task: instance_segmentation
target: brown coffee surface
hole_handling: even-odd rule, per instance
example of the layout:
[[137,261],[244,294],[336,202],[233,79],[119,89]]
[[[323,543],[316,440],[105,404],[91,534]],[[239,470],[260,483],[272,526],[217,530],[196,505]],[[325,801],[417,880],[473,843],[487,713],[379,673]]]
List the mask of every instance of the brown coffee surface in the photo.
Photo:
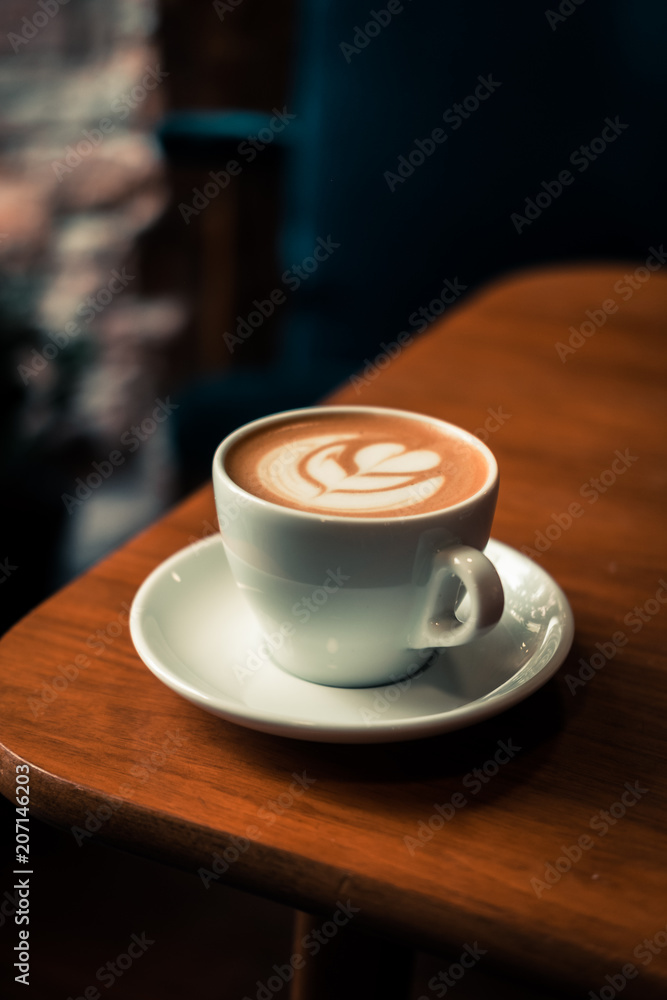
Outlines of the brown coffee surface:
[[248,433],[232,446],[225,457],[225,468],[232,481],[253,495],[282,506],[327,515],[382,518],[419,514],[453,506],[478,492],[488,477],[488,462],[481,450],[429,421],[385,413],[362,412],[320,413],[315,410],[309,415],[277,422]]

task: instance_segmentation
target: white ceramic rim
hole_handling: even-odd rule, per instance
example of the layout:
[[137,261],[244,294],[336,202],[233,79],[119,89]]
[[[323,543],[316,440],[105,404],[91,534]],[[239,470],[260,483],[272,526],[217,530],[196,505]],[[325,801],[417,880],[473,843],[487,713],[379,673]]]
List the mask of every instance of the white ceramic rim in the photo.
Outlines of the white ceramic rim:
[[[498,484],[499,476],[497,461],[489,447],[471,432],[441,419],[430,415],[396,408],[369,406],[358,404],[345,404],[308,407],[274,413],[254,420],[234,430],[220,444],[215,452],[213,460],[213,477],[219,476],[231,492],[267,510],[278,511],[285,515],[320,523],[324,520],[333,523],[367,525],[377,523],[438,519],[444,513],[455,513],[475,504]],[[241,487],[229,476],[224,463],[225,456],[232,446],[247,434],[251,433],[263,426],[286,422],[291,419],[311,416],[315,413],[342,413],[353,413],[366,412],[384,414],[426,422],[446,428],[449,433],[475,448],[484,456],[489,470],[485,482],[475,493],[456,504],[426,512],[394,516],[390,514],[361,516],[351,516],[307,511],[289,507],[260,498]]]

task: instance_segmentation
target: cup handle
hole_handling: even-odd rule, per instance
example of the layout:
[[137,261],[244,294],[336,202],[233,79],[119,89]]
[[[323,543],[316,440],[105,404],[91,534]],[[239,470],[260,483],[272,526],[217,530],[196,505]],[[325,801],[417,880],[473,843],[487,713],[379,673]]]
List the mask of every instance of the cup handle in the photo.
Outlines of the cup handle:
[[[500,619],[504,608],[504,597],[502,585],[495,567],[483,553],[472,547],[460,545],[437,552],[434,557],[431,573],[420,608],[420,615],[413,633],[411,644],[413,648],[446,647],[464,644],[482,636],[492,629]],[[463,621],[457,617],[454,610],[443,612],[443,608],[453,609],[462,583],[466,588],[470,604],[468,615]]]

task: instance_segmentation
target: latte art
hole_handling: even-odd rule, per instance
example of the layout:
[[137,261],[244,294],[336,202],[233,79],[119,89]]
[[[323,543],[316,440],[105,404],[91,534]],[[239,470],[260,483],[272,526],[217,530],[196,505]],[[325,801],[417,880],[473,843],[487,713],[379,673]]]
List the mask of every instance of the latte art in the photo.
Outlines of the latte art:
[[280,446],[270,451],[259,462],[257,471],[260,481],[270,484],[277,496],[293,505],[313,510],[325,510],[329,512],[374,514],[397,508],[411,507],[422,502],[436,492],[445,481],[442,475],[429,475],[427,470],[436,470],[441,464],[441,456],[431,449],[409,450],[402,443],[387,441],[363,444],[360,434],[314,436],[300,440],[288,449]]
[[393,517],[424,513],[452,506],[474,495],[485,483],[490,469],[480,448],[449,431],[446,426],[390,412],[386,414],[330,410],[320,415],[315,408],[308,415],[264,425],[259,431],[250,431],[231,446],[224,463],[230,478],[248,492],[276,504],[308,512],[351,517]]

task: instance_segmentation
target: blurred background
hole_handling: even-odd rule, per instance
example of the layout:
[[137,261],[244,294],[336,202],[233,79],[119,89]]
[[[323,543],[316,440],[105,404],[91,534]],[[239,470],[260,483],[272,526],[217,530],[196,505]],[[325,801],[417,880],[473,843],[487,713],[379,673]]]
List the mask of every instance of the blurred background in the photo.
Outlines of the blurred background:
[[[366,366],[403,332],[415,336],[486,283],[514,270],[571,260],[616,259],[637,267],[666,239],[664,164],[667,7],[651,0],[560,0],[551,7],[527,0],[507,4],[466,0],[231,0],[2,0],[0,24],[0,633],[60,585],[115,547],[208,477],[213,448],[233,426],[277,409],[310,404]],[[50,867],[52,948],[39,951],[50,968],[49,995],[84,987],[96,959],[82,946],[75,959],[63,950],[74,929],[108,958],[121,911],[137,922],[161,919],[160,995],[218,996],[216,972],[195,961],[203,934],[214,950],[215,915],[190,879],[95,848],[83,859],[69,837],[40,830],[37,845]],[[288,947],[289,911],[253,903],[251,951],[268,941],[262,959],[280,961]],[[167,960],[181,940],[170,904],[187,917],[191,946],[179,980]],[[247,905],[220,889],[228,943],[240,963],[243,945],[232,915]],[[101,908],[96,886],[100,871],[113,872],[113,887]],[[235,989],[249,989],[255,970],[251,963]],[[443,362],[443,381],[460,376]]]

